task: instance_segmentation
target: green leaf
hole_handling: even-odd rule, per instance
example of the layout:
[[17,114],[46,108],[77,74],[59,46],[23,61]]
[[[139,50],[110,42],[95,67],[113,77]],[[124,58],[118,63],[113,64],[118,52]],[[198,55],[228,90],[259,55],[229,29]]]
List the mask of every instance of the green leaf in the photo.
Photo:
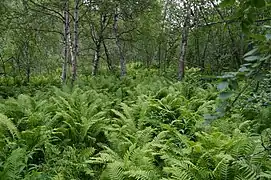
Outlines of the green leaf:
[[263,62],[270,59],[271,57],[271,55],[268,55],[268,56],[261,58],[260,61]]
[[224,7],[234,5],[235,1],[236,0],[224,0],[220,3],[221,7]]
[[261,8],[266,6],[266,4],[265,0],[252,0],[252,5],[253,5],[258,8]]
[[242,32],[247,33],[249,33],[249,28],[247,23],[242,22],[241,24]]
[[263,25],[262,27],[269,29],[271,29],[271,26],[269,25]]
[[233,93],[231,92],[222,92],[219,94],[219,98],[223,100],[225,100],[231,97]]
[[259,62],[255,63],[253,63],[252,68],[256,68],[260,66],[262,64]]
[[259,34],[252,34],[249,36],[255,40],[260,41],[265,41],[266,39],[267,38],[263,35]]
[[239,70],[239,72],[246,72],[250,70],[251,69],[249,69],[246,67],[241,67]]
[[227,88],[229,84],[227,81],[224,81],[220,83],[217,85],[218,90],[223,90]]
[[243,60],[250,62],[251,62],[255,61],[259,59],[259,56],[249,56],[247,57]]
[[250,56],[254,54],[258,49],[259,48],[254,48],[256,49],[253,49],[245,54],[244,57]]

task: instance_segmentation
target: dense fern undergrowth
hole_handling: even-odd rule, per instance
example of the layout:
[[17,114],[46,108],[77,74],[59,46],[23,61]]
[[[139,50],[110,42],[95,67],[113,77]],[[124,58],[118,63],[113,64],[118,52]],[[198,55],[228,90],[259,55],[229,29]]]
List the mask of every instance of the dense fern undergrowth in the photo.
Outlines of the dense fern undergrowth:
[[154,72],[143,70],[137,70],[128,77],[120,80],[114,76],[100,76],[93,78],[82,78],[72,90],[67,87],[62,88],[50,85],[40,88],[32,87],[31,93],[23,93],[17,92],[15,97],[3,97],[0,106],[0,180],[14,180],[18,179],[31,180],[38,179],[51,180],[74,179],[87,180],[91,179],[114,180],[215,180],[238,180],[271,179],[270,136],[271,117],[270,106],[262,106],[259,102],[248,103],[245,95],[241,97],[239,102],[227,113],[222,117],[211,120],[203,118],[215,112],[219,103],[217,85],[200,79],[199,73],[189,69],[185,82],[177,82],[161,76]]

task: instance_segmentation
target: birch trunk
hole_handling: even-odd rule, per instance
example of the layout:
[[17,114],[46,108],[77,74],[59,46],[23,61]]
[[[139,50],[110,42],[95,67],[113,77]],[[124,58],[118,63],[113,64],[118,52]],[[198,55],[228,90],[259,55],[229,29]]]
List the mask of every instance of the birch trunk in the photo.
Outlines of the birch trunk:
[[188,0],[187,1],[185,5],[186,9],[186,13],[185,22],[184,22],[182,35],[181,46],[180,55],[179,64],[178,79],[181,80],[183,79],[185,71],[185,60],[187,48],[187,44],[189,32],[190,25],[191,7],[191,2]]
[[92,71],[92,75],[95,76],[97,74],[98,70],[99,63],[101,55],[101,50],[102,42],[103,44],[107,58],[107,61],[109,58],[108,51],[106,47],[104,42],[104,38],[103,34],[105,30],[108,23],[107,22],[107,18],[106,14],[101,14],[100,17],[100,28],[98,32],[96,32],[94,25],[91,24],[90,27],[91,31],[91,35],[96,47],[95,52],[93,63]]
[[108,69],[109,71],[113,71],[112,63],[110,57],[109,52],[106,45],[104,39],[103,41],[103,45],[106,57]]
[[125,76],[127,72],[126,69],[126,64],[123,52],[121,46],[119,37],[118,32],[118,11],[116,7],[116,11],[114,15],[114,20],[113,29],[115,37],[117,47],[119,52],[120,58],[120,60],[121,76]]
[[[158,59],[159,69],[161,68],[162,60],[162,48],[163,50],[162,46],[166,41],[165,36],[164,38],[165,33],[165,29],[166,17],[168,10],[169,2],[171,1],[167,0],[165,2],[165,3],[163,15],[161,30],[159,31],[161,31],[159,37],[158,53]],[[164,64],[164,71],[165,71],[167,62],[162,63]],[[166,59],[164,56],[164,61],[166,61]]]
[[97,75],[98,71],[99,62],[100,58],[100,53],[101,45],[99,41],[96,45],[96,48],[94,58],[93,65],[92,74],[93,76]]
[[63,43],[63,55],[62,72],[61,78],[62,80],[62,84],[64,84],[66,83],[67,75],[67,71],[68,55],[68,42],[69,26],[69,15],[68,11],[69,7],[69,2],[68,0],[65,2],[64,13],[64,26]]
[[72,56],[73,55],[71,63],[72,63],[72,86],[77,77],[77,65],[78,49],[78,40],[79,36],[77,35],[79,35],[78,31],[79,15],[79,0],[75,0],[74,11],[74,41],[73,43],[74,47],[72,48],[73,50]]
[[[72,65],[73,64],[75,56],[74,55],[74,47],[72,39],[70,30],[70,26],[68,26],[68,34],[67,39],[68,37],[68,41],[70,56],[69,61],[70,59],[69,64]],[[69,73],[70,71],[70,65],[69,67]]]

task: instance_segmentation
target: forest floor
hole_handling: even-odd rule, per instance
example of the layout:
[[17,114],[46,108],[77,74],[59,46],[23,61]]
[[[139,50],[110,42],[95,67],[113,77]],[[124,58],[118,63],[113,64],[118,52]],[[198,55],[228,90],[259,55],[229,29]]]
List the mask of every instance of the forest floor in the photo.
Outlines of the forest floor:
[[[53,81],[39,77],[35,79],[29,86],[14,88],[12,93],[8,86],[1,86],[0,113],[0,180],[11,180],[22,179],[26,180],[43,179],[53,179],[57,180],[72,179],[137,180],[179,180],[184,179],[211,180],[240,180],[271,179],[270,137],[271,133],[270,127],[271,121],[270,106],[263,106],[260,102],[251,100],[246,94],[242,95],[237,103],[221,116],[216,116],[218,108],[222,104],[233,99],[222,100],[219,96],[219,90],[215,81],[209,82],[203,80],[200,74],[195,70],[188,71],[186,79],[180,82],[161,76],[154,70],[137,70],[137,73],[133,72],[126,78],[120,79],[114,76],[100,76],[93,78],[82,77],[72,89],[67,87],[56,87]],[[46,81],[52,81],[48,84],[42,85]],[[6,98],[13,93],[14,97]]]

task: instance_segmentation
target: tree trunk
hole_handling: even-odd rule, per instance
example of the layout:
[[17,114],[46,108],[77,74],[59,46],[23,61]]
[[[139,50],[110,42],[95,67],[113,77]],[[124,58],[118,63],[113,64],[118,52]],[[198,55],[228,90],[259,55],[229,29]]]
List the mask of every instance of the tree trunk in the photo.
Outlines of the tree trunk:
[[[162,23],[161,30],[159,37],[158,53],[158,57],[159,69],[160,69],[162,62],[162,43],[163,45],[166,41],[166,38],[164,38],[165,30],[166,17],[168,9],[169,4],[169,0],[166,0],[164,8]],[[165,71],[166,67],[166,58],[164,58],[164,70],[162,71]]]
[[239,52],[240,63],[243,64],[243,60],[242,62],[244,54],[244,33],[241,33],[240,36],[240,54]]
[[[234,39],[234,35],[231,30],[229,26],[227,26],[227,31],[228,29],[229,36],[231,40],[232,45],[231,48],[232,51],[235,59],[236,59],[236,68],[238,69],[241,64],[241,61],[238,53],[236,49],[236,43]],[[210,0],[211,3],[219,15],[223,22],[226,22],[224,17],[221,12],[218,8],[216,4],[212,1],[214,0]]]
[[98,72],[99,61],[101,56],[101,50],[102,42],[103,44],[107,58],[107,62],[109,60],[109,56],[108,51],[104,42],[104,36],[103,34],[108,24],[107,19],[107,15],[105,14],[100,14],[100,28],[98,32],[97,33],[93,24],[90,24],[91,34],[91,36],[94,42],[96,47],[95,52],[92,69],[92,75],[95,76]]
[[69,67],[69,73],[70,71],[70,67],[72,64],[73,64],[75,56],[74,53],[74,47],[72,39],[70,30],[70,26],[68,26],[68,30],[69,28],[68,33],[69,31],[68,36],[68,41],[70,56],[69,61],[70,59],[69,64],[70,65]]
[[179,64],[178,79],[181,80],[183,79],[185,71],[185,59],[187,48],[187,44],[189,32],[190,25],[191,7],[191,2],[188,0],[185,5],[186,7],[186,13],[185,22],[184,22],[182,35],[181,46],[180,55]]
[[72,86],[77,77],[77,65],[78,49],[78,41],[79,35],[78,31],[79,15],[78,16],[79,12],[79,0],[75,0],[74,11],[74,41],[73,46],[74,44],[73,52],[74,50],[73,55],[73,57],[71,63],[72,61]]
[[118,10],[116,7],[116,11],[114,15],[114,22],[113,27],[116,43],[119,53],[120,57],[120,60],[121,76],[125,76],[127,72],[126,71],[126,64],[123,52],[121,46],[119,37],[118,32]]
[[209,30],[207,37],[207,42],[206,40],[205,46],[203,52],[203,54],[200,59],[201,59],[200,61],[200,65],[199,63],[202,72],[204,72],[205,68],[205,58],[208,46],[211,33],[211,30]]
[[103,45],[106,57],[107,64],[108,68],[109,71],[113,71],[112,63],[110,57],[109,52],[106,45],[104,39],[103,41]]
[[69,26],[69,13],[68,11],[69,7],[69,3],[68,3],[69,1],[68,0],[65,2],[64,13],[64,26],[63,43],[64,47],[63,48],[63,55],[62,72],[61,78],[62,80],[62,84],[64,84],[66,83],[67,75],[67,71],[68,55],[68,42]]
[[6,72],[5,61],[4,61],[2,56],[1,55],[0,53],[0,57],[2,64],[3,74],[5,78],[6,76]]
[[100,54],[101,44],[100,42],[97,42],[96,47],[94,58],[93,65],[92,74],[93,76],[97,75],[99,62],[100,58]]
[[31,63],[27,62],[26,73],[26,82],[29,83],[30,81],[30,77],[31,69],[30,64]]
[[[195,33],[195,56],[194,54],[195,60],[195,65],[196,63],[199,67],[201,65],[200,60],[200,46],[199,42],[200,36],[199,36],[200,34],[198,33]],[[196,5],[196,3],[193,4],[193,8],[194,14],[193,19],[195,26],[196,32],[197,32],[199,23],[199,13],[198,9]]]

